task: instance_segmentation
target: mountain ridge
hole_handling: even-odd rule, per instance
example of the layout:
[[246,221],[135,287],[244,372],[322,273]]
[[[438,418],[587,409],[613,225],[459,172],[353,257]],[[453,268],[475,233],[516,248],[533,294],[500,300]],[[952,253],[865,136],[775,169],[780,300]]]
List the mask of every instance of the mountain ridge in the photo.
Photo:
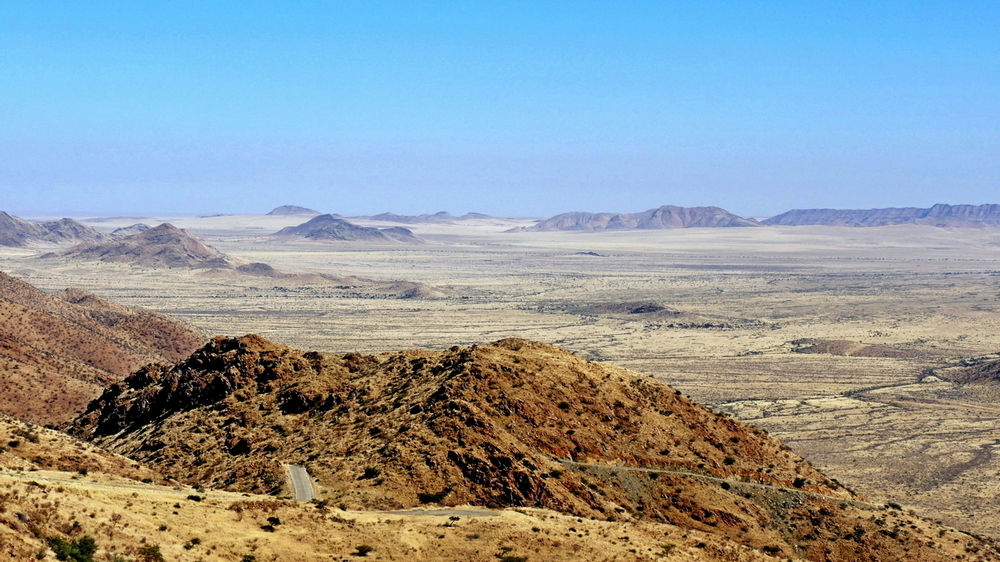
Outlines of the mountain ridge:
[[508,232],[531,231],[548,231],[571,230],[585,231],[663,229],[707,227],[752,227],[761,225],[755,219],[740,217],[718,207],[681,207],[668,205],[635,213],[606,213],[574,212],[563,213],[541,221],[533,226],[512,229]]
[[1000,226],[1000,204],[970,205],[958,205],[936,204],[929,208],[907,207],[903,208],[847,209],[794,209],[761,221],[765,225],[797,226],[816,225],[879,226],[906,224],[921,224],[939,226]]
[[926,521],[902,530],[891,510],[865,502],[758,429],[699,406],[665,385],[628,370],[586,361],[554,346],[515,338],[483,345],[439,351],[415,350],[368,355],[302,352],[250,335],[239,338],[216,338],[181,364],[146,367],[107,391],[68,427],[71,432],[186,482],[217,486],[236,491],[281,493],[284,463],[305,466],[318,482],[322,500],[355,509],[396,510],[426,504],[545,508],[595,520],[645,520],[705,532],[773,555],[819,561],[879,559],[952,560],[955,553],[932,546],[939,529]]

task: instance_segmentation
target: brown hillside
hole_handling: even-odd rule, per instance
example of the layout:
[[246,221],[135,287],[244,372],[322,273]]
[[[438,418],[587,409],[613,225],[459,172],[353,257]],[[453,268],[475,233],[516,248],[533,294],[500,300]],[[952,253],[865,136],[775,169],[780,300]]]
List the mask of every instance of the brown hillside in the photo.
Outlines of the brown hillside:
[[903,529],[894,513],[862,502],[762,431],[694,404],[665,385],[627,370],[589,362],[556,347],[520,339],[445,351],[418,350],[375,355],[302,353],[251,335],[239,339],[217,338],[178,366],[149,366],[110,389],[72,425],[71,431],[185,481],[243,491],[280,491],[284,479],[280,463],[304,465],[323,487],[323,498],[353,508],[399,509],[431,502],[499,507],[538,506],[593,519],[642,519],[710,533],[772,554],[817,560],[953,560],[957,549],[935,547],[937,527],[926,522]]
[[0,411],[42,424],[63,421],[77,413],[104,388],[147,363],[180,360],[204,342],[204,337],[189,327],[164,315],[142,309],[119,306],[82,291],[71,289],[55,295],[49,295],[21,281],[0,272]]
[[57,253],[47,254],[42,257],[59,257],[107,262],[118,262],[153,268],[232,268],[231,260],[223,253],[206,245],[202,241],[183,230],[179,229],[167,222],[156,227],[128,236],[104,242],[81,244]]

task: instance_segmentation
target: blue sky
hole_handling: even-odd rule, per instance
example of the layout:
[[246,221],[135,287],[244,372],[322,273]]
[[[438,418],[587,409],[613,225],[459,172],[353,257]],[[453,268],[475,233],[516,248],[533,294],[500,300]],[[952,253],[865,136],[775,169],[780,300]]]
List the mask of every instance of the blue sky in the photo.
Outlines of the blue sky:
[[740,215],[764,216],[802,207],[928,206],[935,203],[999,203],[1000,195],[1000,2],[906,2],[613,2],[293,2],[57,2],[0,2],[0,209],[23,215],[166,213],[257,213],[283,203],[348,214],[480,211],[497,215],[543,216],[571,210],[636,211],[665,204],[722,206]]

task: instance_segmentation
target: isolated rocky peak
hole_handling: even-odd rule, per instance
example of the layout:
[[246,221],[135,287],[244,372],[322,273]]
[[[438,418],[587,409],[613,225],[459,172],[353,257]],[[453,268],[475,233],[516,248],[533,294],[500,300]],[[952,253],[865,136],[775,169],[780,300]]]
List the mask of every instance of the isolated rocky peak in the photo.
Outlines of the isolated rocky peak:
[[382,229],[359,226],[338,216],[330,214],[325,214],[314,217],[301,225],[283,228],[274,235],[280,237],[294,236],[314,240],[388,242],[420,243],[424,241],[416,236],[408,229],[400,227]]
[[178,267],[193,268],[232,268],[232,262],[228,256],[209,246],[193,235],[168,223],[164,223],[156,227],[110,241],[81,244],[58,253],[48,254],[41,257],[64,257],[96,261],[129,263],[143,267],[166,268]]

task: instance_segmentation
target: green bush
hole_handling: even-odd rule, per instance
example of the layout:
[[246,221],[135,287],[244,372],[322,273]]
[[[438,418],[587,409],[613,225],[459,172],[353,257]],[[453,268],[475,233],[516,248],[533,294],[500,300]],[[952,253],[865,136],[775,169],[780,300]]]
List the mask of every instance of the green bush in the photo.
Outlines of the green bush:
[[96,541],[91,536],[84,536],[71,542],[57,537],[51,537],[47,539],[49,546],[55,554],[58,560],[76,562],[93,562],[95,553],[97,549]]

